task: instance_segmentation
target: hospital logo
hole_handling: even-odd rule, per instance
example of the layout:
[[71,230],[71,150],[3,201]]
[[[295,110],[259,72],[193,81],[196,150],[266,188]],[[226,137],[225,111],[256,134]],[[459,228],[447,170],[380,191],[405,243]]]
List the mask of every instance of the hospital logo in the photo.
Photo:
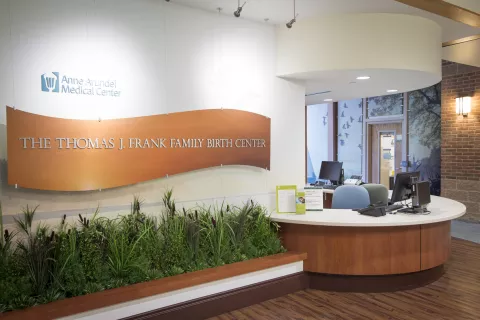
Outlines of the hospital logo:
[[49,73],[45,73],[41,75],[41,88],[43,92],[52,92],[59,93],[60,84],[59,83],[59,73],[57,72],[51,72]]

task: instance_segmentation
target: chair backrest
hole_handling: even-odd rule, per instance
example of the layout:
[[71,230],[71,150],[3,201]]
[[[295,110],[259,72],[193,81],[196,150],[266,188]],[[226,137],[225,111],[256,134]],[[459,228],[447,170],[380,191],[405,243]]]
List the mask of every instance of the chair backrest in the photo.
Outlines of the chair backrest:
[[345,186],[341,186],[336,189],[333,194],[332,205],[332,209],[359,209],[367,207],[370,203],[370,199],[368,191],[364,188],[360,186],[347,185]]
[[365,185],[361,185],[366,189],[369,194],[370,200],[370,204],[376,204],[380,203],[384,205],[388,205],[388,188],[381,184],[363,184]]

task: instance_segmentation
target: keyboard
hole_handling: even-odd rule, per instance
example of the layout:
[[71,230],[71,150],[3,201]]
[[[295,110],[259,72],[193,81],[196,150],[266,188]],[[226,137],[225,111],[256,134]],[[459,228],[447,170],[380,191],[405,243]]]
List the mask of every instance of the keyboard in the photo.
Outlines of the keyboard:
[[324,184],[323,189],[327,189],[334,190],[338,187],[335,185],[325,185]]
[[402,209],[404,206],[400,204],[392,204],[394,205],[390,205],[386,207],[386,212],[390,212],[400,209]]

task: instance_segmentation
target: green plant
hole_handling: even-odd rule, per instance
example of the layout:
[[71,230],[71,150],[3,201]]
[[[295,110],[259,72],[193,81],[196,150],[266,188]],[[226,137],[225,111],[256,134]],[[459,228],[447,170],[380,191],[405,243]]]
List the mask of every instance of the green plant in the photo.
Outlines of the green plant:
[[41,296],[38,300],[39,305],[40,304],[44,304],[58,300],[62,298],[63,298],[62,292],[61,292],[57,289],[49,289],[49,290],[45,292],[45,294]]
[[88,294],[105,290],[105,289],[101,284],[97,283],[90,282],[86,284],[84,291],[85,294]]
[[249,255],[251,257],[259,257],[285,251],[278,236],[279,226],[278,224],[270,219],[266,210],[264,207],[258,205],[254,205],[252,201],[253,209],[251,214],[252,218],[249,222],[247,227],[249,246],[253,247],[255,251]]
[[144,253],[145,256],[148,261],[148,270],[160,270],[162,266],[162,262],[163,258],[161,253],[164,247],[164,241],[162,233],[158,229],[157,220],[153,218],[147,218],[145,222],[145,235],[141,240],[138,245],[138,250]]
[[201,222],[207,245],[206,249],[207,249],[210,256],[212,264],[216,266],[228,263],[232,252],[232,242],[234,242],[235,236],[234,232],[232,228],[225,217],[222,204],[221,209],[215,209],[213,214],[210,213],[210,208],[204,210],[201,215]]
[[167,213],[163,215],[161,224],[159,226],[159,231],[162,235],[163,243],[161,254],[162,258],[161,269],[168,275],[173,275],[184,272],[189,261],[189,255],[186,237],[185,221],[183,217],[176,215],[169,210]]
[[173,216],[176,212],[176,205],[174,200],[173,199],[173,189],[167,189],[164,194],[162,199],[164,206],[166,209],[168,214]]
[[23,217],[22,215],[22,218],[14,218],[15,223],[20,230],[22,232],[26,234],[26,235],[30,235],[32,231],[32,225],[35,213],[38,207],[37,205],[34,209],[30,209],[28,205],[22,210]]
[[194,211],[194,214],[188,212],[183,208],[185,223],[186,242],[187,242],[189,256],[189,260],[192,261],[192,265],[193,269],[201,266],[204,262],[204,256],[200,250],[200,242],[202,234],[202,229],[197,210]]
[[[3,215],[2,204],[0,200],[0,233],[3,234],[4,234],[3,223]],[[0,238],[0,246],[3,247],[4,243],[4,239],[2,238]]]
[[15,222],[20,232],[24,234],[25,238],[18,241],[17,245],[18,249],[21,253],[21,258],[31,282],[33,291],[36,295],[40,295],[44,293],[52,279],[52,272],[54,264],[53,251],[55,247],[54,240],[54,232],[48,235],[49,231],[48,227],[39,224],[34,232],[32,229],[32,223],[37,207],[31,209],[27,206],[23,211],[23,218],[14,218]]
[[80,295],[85,291],[86,281],[83,266],[80,259],[79,240],[79,232],[74,228],[73,228],[59,235],[61,243],[57,247],[56,261],[54,274],[56,283],[62,290],[67,297]]
[[[40,223],[34,228],[33,223],[37,208],[26,207],[15,221],[18,232],[5,231],[0,243],[0,313],[46,303],[67,297],[81,295],[178,274],[276,253],[284,251],[278,236],[278,225],[270,220],[265,208],[251,201],[238,208],[223,204],[217,207],[200,207],[190,210],[183,208],[179,211],[171,190],[167,190],[162,197],[164,209],[158,218],[142,213],[142,202],[138,196],[134,197],[130,212],[115,219],[100,218],[98,207],[91,217],[79,214],[77,222],[69,225],[64,214],[57,226],[51,229]],[[2,214],[0,205],[0,219]]]
[[131,205],[131,210],[129,214],[121,217],[121,225],[124,231],[128,235],[129,241],[134,241],[143,227],[147,219],[146,215],[141,212],[141,208],[142,202],[138,196],[134,196],[133,202]]
[[105,267],[104,266],[107,243],[108,242],[106,233],[111,224],[111,222],[106,219],[98,218],[99,209],[98,206],[91,219],[85,218],[79,215],[81,221],[81,229],[79,230],[77,242],[80,264],[87,282],[92,282],[101,281],[105,276],[104,272]]
[[0,271],[3,275],[8,268],[9,260],[11,258],[12,254],[12,241],[15,235],[14,233],[11,233],[7,230],[6,229],[2,236],[0,236],[2,238],[2,242],[0,244]]
[[133,272],[139,271],[144,273],[146,268],[143,257],[136,250],[139,243],[149,230],[145,228],[133,243],[130,242],[127,234],[120,229],[112,228],[108,237],[108,246],[107,261],[110,271],[115,278],[125,278]]
[[24,294],[12,299],[11,303],[8,308],[8,309],[12,310],[28,308],[37,304],[37,302],[35,298],[31,296]]

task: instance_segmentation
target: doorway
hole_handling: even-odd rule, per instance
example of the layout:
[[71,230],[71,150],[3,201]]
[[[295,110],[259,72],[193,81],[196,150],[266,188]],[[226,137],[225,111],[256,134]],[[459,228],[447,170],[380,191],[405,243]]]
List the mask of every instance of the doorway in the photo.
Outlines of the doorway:
[[401,171],[402,147],[402,122],[397,123],[391,123],[369,124],[368,146],[369,154],[368,160],[369,170],[369,181],[373,183],[382,184],[390,189],[391,186],[396,173]]
[[379,178],[380,184],[384,185],[388,188],[390,184],[390,177],[394,177],[395,173],[395,131],[380,131],[379,134],[379,148],[380,152],[379,167]]

